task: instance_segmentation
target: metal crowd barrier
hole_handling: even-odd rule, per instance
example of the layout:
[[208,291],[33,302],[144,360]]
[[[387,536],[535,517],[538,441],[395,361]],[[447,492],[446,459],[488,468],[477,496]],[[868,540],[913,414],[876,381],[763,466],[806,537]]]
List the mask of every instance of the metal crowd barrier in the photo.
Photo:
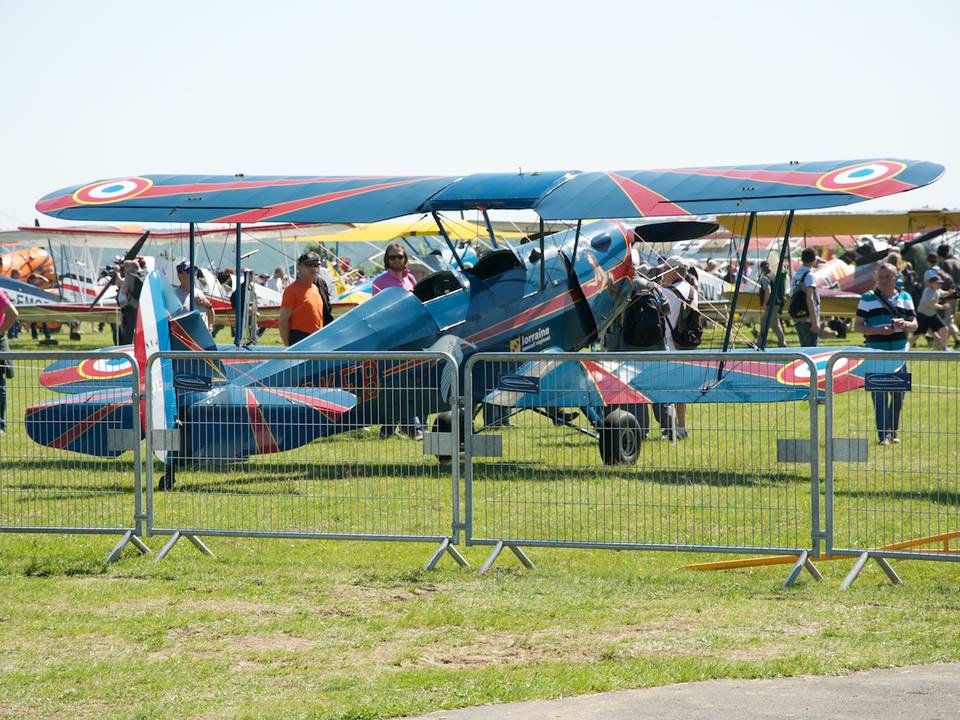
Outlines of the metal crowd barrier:
[[[434,352],[299,353],[253,350],[237,352],[166,352],[150,356],[146,370],[148,534],[171,536],[156,558],[161,559],[180,537],[186,537],[204,552],[208,552],[199,536],[230,536],[415,541],[436,541],[440,546],[427,565],[431,568],[446,552],[465,565],[453,546],[460,538],[459,462],[449,462],[451,440],[459,431],[457,404],[459,385],[457,364],[449,354]],[[163,402],[173,402],[174,423],[164,416]],[[203,377],[212,373],[216,378],[205,387]],[[167,378],[163,380],[164,361],[170,361]]]
[[[900,581],[887,559],[960,560],[960,375],[960,356],[953,353],[933,352],[883,353],[885,372],[867,375],[865,388],[834,395],[832,370],[826,399],[825,498],[827,555],[851,555],[859,557],[843,584],[848,588],[871,557],[875,559],[895,584]],[[829,362],[831,368],[860,362],[868,353],[836,354]]]
[[[488,569],[503,548],[510,548],[527,565],[521,546],[711,551],[796,555],[791,582],[804,567],[816,573],[807,555],[820,546],[817,371],[810,359],[800,353],[575,353],[478,354],[465,367],[465,407],[479,412],[474,422],[465,422],[466,543],[495,546],[483,569]],[[686,438],[675,437],[668,407],[652,406],[625,382],[640,370],[643,374],[639,388],[696,389],[686,406]],[[706,403],[721,391],[715,380],[732,372],[741,373],[740,390],[769,401],[806,396],[801,401]],[[584,391],[584,375],[609,397],[605,407],[591,407],[597,396]],[[770,382],[770,359],[789,366],[782,382]]]
[[[0,416],[5,422],[0,438],[0,533],[120,534],[121,538],[106,560],[114,561],[129,542],[143,554],[149,550],[141,540],[144,516],[142,512],[139,373],[136,363],[124,353],[44,352],[0,352]],[[84,391],[74,394],[58,392],[52,388],[67,383]],[[83,445],[91,454],[69,450]]]

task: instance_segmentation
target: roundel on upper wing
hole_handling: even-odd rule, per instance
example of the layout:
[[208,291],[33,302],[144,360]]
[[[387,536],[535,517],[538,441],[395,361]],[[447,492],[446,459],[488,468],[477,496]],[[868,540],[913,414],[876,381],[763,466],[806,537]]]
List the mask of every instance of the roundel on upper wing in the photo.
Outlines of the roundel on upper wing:
[[818,188],[828,191],[849,191],[879,183],[894,177],[907,167],[904,163],[892,161],[875,161],[844,167],[824,174],[818,179],[816,184]]
[[129,199],[137,196],[144,192],[152,186],[153,182],[147,178],[139,177],[131,177],[99,182],[84,187],[76,191],[73,196],[74,201],[80,204],[98,204],[115,202]]
[[[810,368],[805,360],[797,359],[782,367],[777,375],[778,382],[788,385],[810,385]],[[822,386],[825,380],[826,367],[834,352],[829,351],[809,355],[816,369],[818,385]],[[848,374],[863,362],[863,359],[842,357],[834,365],[833,376],[835,380]]]

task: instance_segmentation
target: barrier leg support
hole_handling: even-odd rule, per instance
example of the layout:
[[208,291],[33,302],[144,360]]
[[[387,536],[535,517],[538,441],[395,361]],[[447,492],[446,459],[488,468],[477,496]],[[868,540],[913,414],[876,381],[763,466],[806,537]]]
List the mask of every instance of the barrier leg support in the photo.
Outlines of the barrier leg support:
[[878,563],[893,585],[899,586],[904,584],[902,581],[889,563],[885,558],[875,556],[874,560]]
[[460,567],[469,567],[469,564],[452,543],[450,538],[445,538],[425,566],[425,570],[433,570],[441,558],[443,557],[444,553],[448,553]]
[[200,552],[209,557],[214,558],[214,554],[210,551],[200,539],[193,535],[189,534],[185,534],[178,530],[173,533],[167,542],[156,555],[155,560],[157,563],[165,557],[181,537],[186,537]]
[[184,536],[202,553],[210,558],[214,558],[215,556],[199,538],[190,534]]
[[814,579],[819,582],[823,580],[823,576],[815,566],[810,558],[809,550],[803,550],[792,568],[788,577],[784,583],[784,587],[790,587],[795,583],[803,569],[806,569]]
[[506,544],[502,541],[498,541],[489,555],[479,570],[478,574],[486,574],[491,568],[504,548],[508,547],[523,565],[529,569],[535,569],[534,565],[525,554],[518,546],[511,544]]
[[871,557],[876,561],[893,585],[903,585],[902,581],[887,560],[880,556],[871,556],[869,552],[865,552],[861,554],[841,585],[841,590],[847,590],[857,578],[865,565]]
[[122,553],[127,544],[132,544],[139,551],[141,555],[147,554],[151,552],[150,548],[144,544],[138,536],[134,535],[133,530],[127,530],[118,543],[108,555],[106,559],[107,564],[117,561]]
[[841,585],[841,590],[847,590],[854,582],[870,557],[868,552],[865,552],[860,555]]

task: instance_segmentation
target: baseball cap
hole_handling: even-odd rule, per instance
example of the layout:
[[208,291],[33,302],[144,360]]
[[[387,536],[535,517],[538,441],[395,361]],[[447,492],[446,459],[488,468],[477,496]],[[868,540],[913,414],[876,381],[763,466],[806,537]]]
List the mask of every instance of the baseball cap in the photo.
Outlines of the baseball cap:
[[176,267],[177,273],[186,272],[190,272],[192,268],[190,263],[187,261],[181,261]]
[[943,279],[941,275],[938,270],[932,268],[927,270],[924,274],[924,282],[929,282],[933,280],[943,282]]
[[687,266],[686,261],[681,257],[677,255],[671,255],[665,259],[664,264],[672,269],[680,271],[686,270]]

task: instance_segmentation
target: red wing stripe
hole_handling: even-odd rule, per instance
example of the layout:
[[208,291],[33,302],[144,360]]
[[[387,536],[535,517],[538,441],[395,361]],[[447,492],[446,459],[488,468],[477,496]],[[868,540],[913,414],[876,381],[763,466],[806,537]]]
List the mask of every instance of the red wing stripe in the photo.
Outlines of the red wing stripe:
[[259,454],[266,454],[279,452],[278,446],[269,426],[264,417],[261,406],[257,401],[252,390],[246,389],[248,419]]
[[668,199],[644,185],[624,176],[608,171],[607,174],[627,196],[637,209],[641,216],[649,216],[654,215],[659,216],[690,215],[690,213],[678,205],[671,203]]
[[[220,183],[197,183],[174,185],[153,185],[146,191],[136,196],[137,199],[166,197],[171,196],[245,189],[254,189],[361,180],[379,180],[384,178],[379,176],[367,177],[316,177],[246,181],[236,181]],[[37,203],[36,208],[43,213],[76,206],[73,193]]]
[[306,208],[368,193],[391,188],[398,187],[436,178],[423,177],[367,186],[318,195],[291,201],[221,217],[209,222],[228,223],[253,223],[258,222]]
[[[791,171],[748,170],[704,168],[700,169],[672,169],[661,171],[666,173],[728,178],[810,188],[822,192],[830,192],[821,188],[817,184],[824,174],[820,172]],[[881,197],[913,189],[914,185],[892,178],[872,184],[848,190],[838,189],[835,192],[869,198]]]
[[593,361],[582,361],[582,365],[587,371],[589,376],[594,383],[604,403],[608,405],[627,404],[647,404],[651,402],[649,398],[605,369],[599,364]]
[[53,448],[60,449],[66,448],[81,436],[122,405],[120,403],[112,403],[98,409],[67,431],[50,442],[48,446]]
[[308,395],[290,391],[286,391],[275,388],[262,388],[262,391],[267,392],[285,399],[306,405],[322,413],[328,417],[337,416],[341,415],[351,408],[330,401]]

